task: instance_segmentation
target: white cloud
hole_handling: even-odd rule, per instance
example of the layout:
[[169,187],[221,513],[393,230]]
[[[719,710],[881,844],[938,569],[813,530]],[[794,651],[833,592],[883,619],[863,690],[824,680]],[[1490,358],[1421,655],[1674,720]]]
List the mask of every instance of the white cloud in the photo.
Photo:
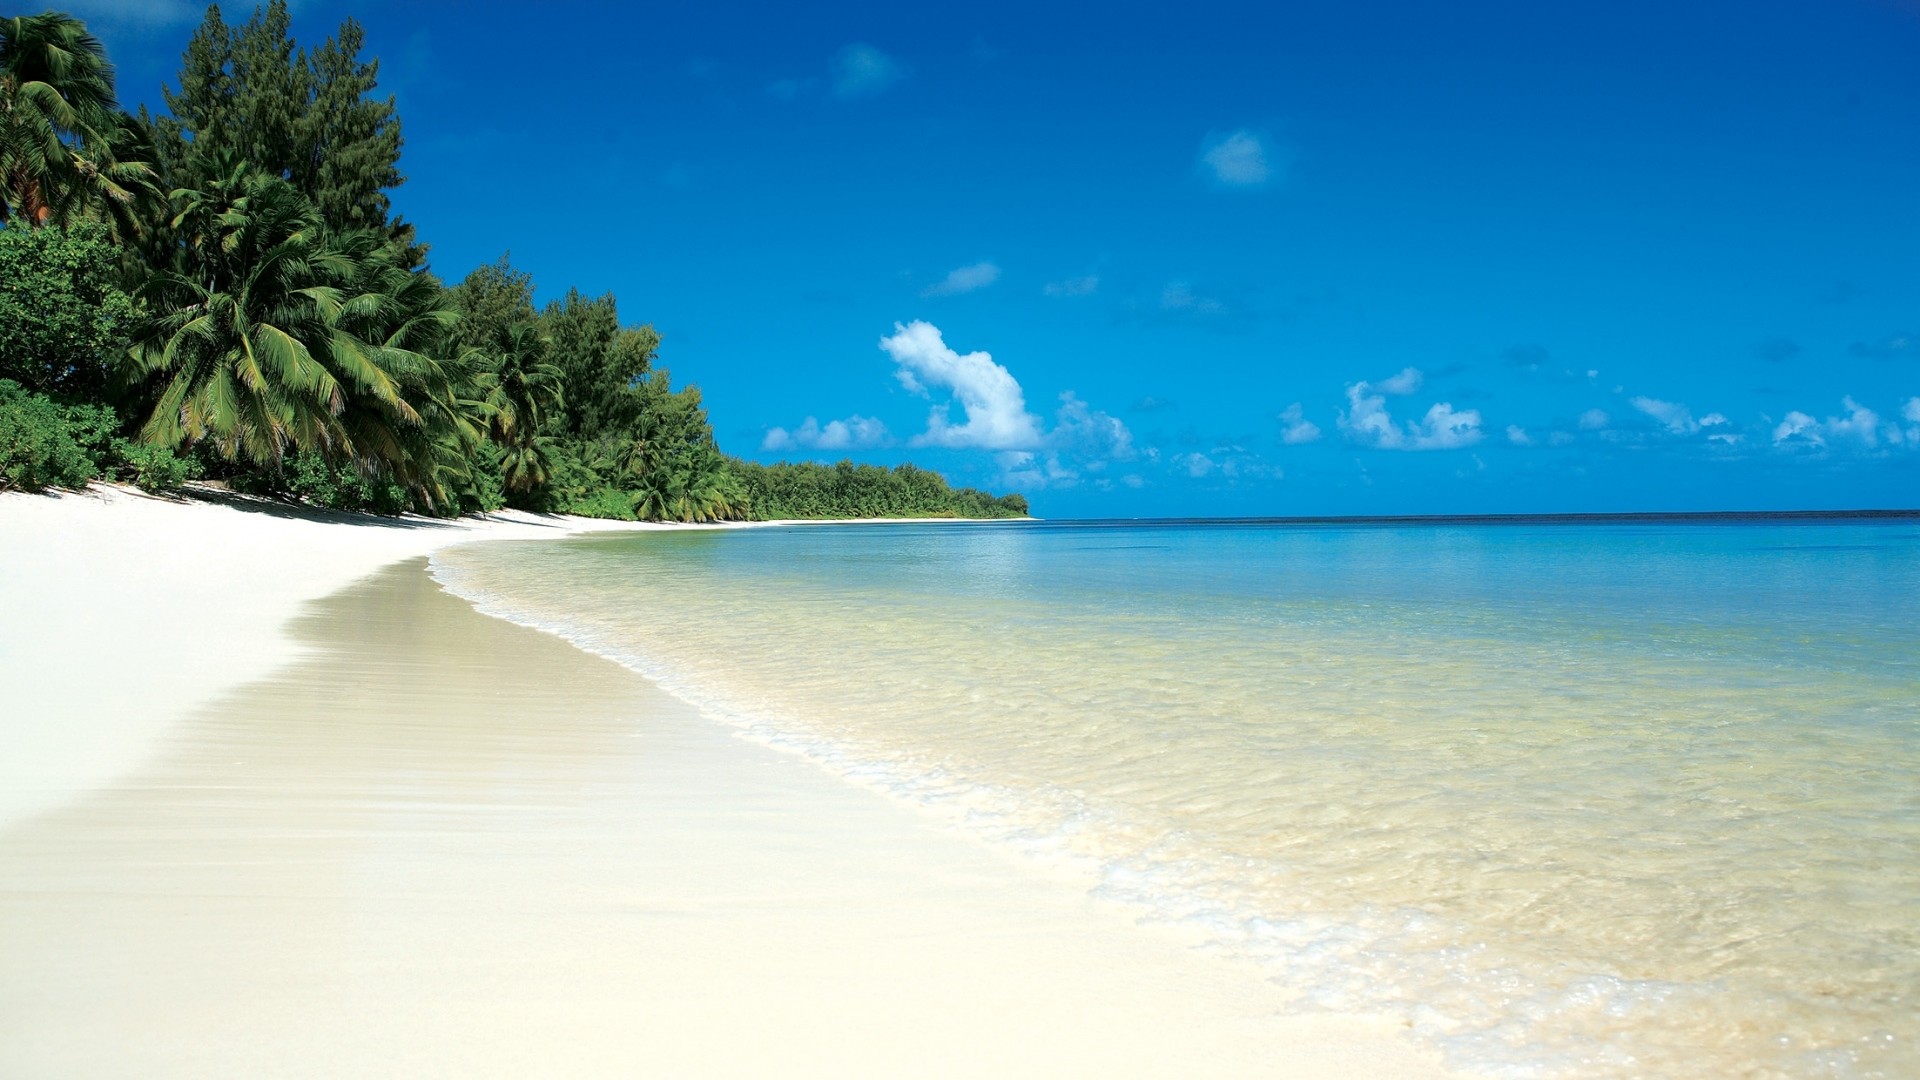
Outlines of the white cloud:
[[1384,393],[1397,396],[1403,396],[1415,393],[1423,384],[1425,378],[1419,369],[1409,366],[1397,374],[1376,384],[1376,388]]
[[1283,426],[1282,441],[1288,445],[1297,445],[1314,442],[1321,438],[1322,430],[1314,423],[1305,419],[1302,404],[1295,401],[1277,416]]
[[1857,439],[1870,449],[1878,445],[1879,417],[1875,412],[1847,397],[1843,399],[1843,408],[1849,411],[1845,417],[1830,418],[1825,425],[1830,436],[1837,438],[1849,438]]
[[843,99],[870,97],[881,93],[906,76],[906,69],[898,62],[874,46],[864,43],[852,43],[840,50],[833,59],[831,66],[833,96]]
[[1219,184],[1235,187],[1251,187],[1265,184],[1274,172],[1270,151],[1262,137],[1251,131],[1243,129],[1212,140],[1202,154],[1201,165]]
[[[1053,453],[1039,454],[1022,451],[1007,451],[996,455],[996,460],[1002,469],[1002,482],[1008,485],[1030,489],[1075,487],[1082,481],[1082,473],[1064,461],[1060,455]],[[1089,472],[1104,468],[1104,463],[1097,463]],[[1099,486],[1110,486],[1110,482],[1100,481]]]
[[1796,410],[1789,412],[1773,432],[1773,442],[1778,445],[1796,442],[1813,446],[1824,446],[1825,440],[1820,431],[1820,422],[1808,414]]
[[1340,414],[1339,425],[1351,441],[1379,449],[1410,450],[1454,449],[1475,444],[1482,439],[1481,418],[1477,410],[1456,411],[1447,401],[1433,404],[1421,420],[1397,424],[1387,409],[1385,393],[1410,394],[1422,381],[1418,370],[1411,367],[1377,385],[1362,380],[1347,387],[1349,409]]
[[1716,411],[1700,418],[1699,422],[1701,427],[1710,427],[1729,424],[1731,422],[1723,414]]
[[1691,434],[1697,432],[1701,426],[1685,405],[1637,395],[1629,402],[1637,409],[1658,421],[1674,434]]
[[954,269],[940,282],[923,291],[922,297],[937,297],[964,294],[986,287],[997,281],[1001,273],[1000,267],[989,261],[983,261]]
[[812,415],[791,431],[777,427],[769,430],[763,440],[761,449],[772,451],[795,449],[837,450],[861,448],[883,445],[890,441],[889,433],[884,423],[875,418],[863,417],[856,414],[845,420],[833,420],[822,426]]
[[1911,422],[1920,423],[1920,395],[1908,400],[1904,406],[1902,414],[1905,419]]
[[1051,297],[1074,297],[1092,295],[1098,290],[1100,280],[1097,275],[1087,275],[1046,284],[1043,289],[1044,294]]
[[1578,427],[1583,430],[1595,431],[1606,429],[1611,419],[1606,412],[1597,408],[1592,408],[1581,414],[1577,421]]
[[1135,456],[1131,432],[1121,420],[1104,412],[1095,410],[1070,391],[1060,394],[1061,407],[1056,412],[1054,430],[1047,435],[1047,444],[1054,449],[1075,451],[1083,457],[1093,459],[1099,464],[1087,467],[1104,467],[1105,460],[1129,460]]
[[1455,411],[1448,402],[1434,404],[1419,425],[1409,425],[1414,437],[1410,448],[1418,450],[1459,448],[1477,443],[1482,438],[1480,413],[1476,410]]
[[[1896,447],[1908,442],[1907,434],[1894,424],[1882,425],[1880,416],[1873,410],[1860,404],[1849,396],[1843,399],[1844,415],[1828,417],[1823,421],[1798,410],[1790,411],[1774,429],[1772,435],[1774,445],[1784,447],[1821,448],[1833,443],[1851,442],[1869,450],[1878,448],[1883,438]],[[1916,410],[1910,401],[1905,414],[1911,419]]]
[[1506,429],[1506,435],[1512,444],[1522,446],[1529,446],[1534,444],[1534,439],[1522,428],[1517,425],[1509,425]]
[[1213,472],[1217,467],[1216,463],[1206,456],[1197,452],[1192,452],[1187,454],[1177,455],[1173,460],[1174,464],[1183,468],[1187,476],[1191,478],[1202,478]]
[[912,440],[913,444],[1000,450],[1029,450],[1042,443],[1038,418],[1027,412],[1021,387],[1006,368],[994,362],[990,354],[981,350],[962,355],[946,345],[938,328],[918,319],[907,325],[895,323],[895,333],[882,339],[879,344],[899,366],[895,376],[908,391],[928,395],[930,386],[950,389],[966,413],[966,422],[957,426],[950,423],[951,401],[936,404],[929,412],[928,431]]

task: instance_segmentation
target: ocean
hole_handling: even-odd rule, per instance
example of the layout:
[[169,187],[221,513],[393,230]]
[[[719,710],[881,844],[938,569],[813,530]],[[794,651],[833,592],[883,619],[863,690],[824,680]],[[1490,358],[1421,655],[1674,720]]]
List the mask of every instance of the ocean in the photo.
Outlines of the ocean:
[[1366,1010],[1399,1016],[1455,1065],[1496,1077],[1914,1077],[1920,1066],[1920,521],[1891,519],[1600,522],[1036,522],[811,526],[637,534],[452,548],[434,557],[435,576],[485,611],[554,632],[642,672],[750,738],[788,749],[1038,858],[1084,863],[1100,896],[1199,934],[1208,947],[1289,987],[1300,1009]]

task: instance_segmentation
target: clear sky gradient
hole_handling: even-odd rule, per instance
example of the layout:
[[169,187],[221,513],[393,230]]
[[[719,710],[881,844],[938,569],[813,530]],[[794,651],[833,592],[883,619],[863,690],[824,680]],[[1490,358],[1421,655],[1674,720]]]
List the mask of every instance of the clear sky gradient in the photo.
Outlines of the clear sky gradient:
[[[1920,4],[1891,0],[1773,3],[1536,3],[557,5],[306,1],[295,5],[295,36],[316,43],[350,13],[362,21],[407,138],[396,206],[432,246],[433,269],[451,281],[508,251],[550,300],[572,287],[617,294],[624,319],[656,325],[675,380],[700,384],[723,449],[750,457],[922,463],[964,484],[1025,491],[1043,517],[1914,507],[1920,494]],[[120,67],[123,103],[157,105],[202,8],[169,0],[69,3],[97,29]]]

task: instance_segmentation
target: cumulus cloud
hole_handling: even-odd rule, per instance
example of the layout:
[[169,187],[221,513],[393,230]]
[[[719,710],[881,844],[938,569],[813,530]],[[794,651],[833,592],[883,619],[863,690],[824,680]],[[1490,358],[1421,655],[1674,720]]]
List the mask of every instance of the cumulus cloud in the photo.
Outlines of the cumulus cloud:
[[1255,187],[1266,184],[1276,171],[1272,152],[1265,139],[1253,131],[1243,129],[1210,139],[1201,157],[1200,167],[1220,185],[1232,187]]
[[1203,454],[1196,452],[1191,452],[1175,456],[1172,460],[1175,465],[1181,467],[1189,478],[1203,478],[1218,468],[1214,462]]
[[1060,394],[1061,405],[1055,414],[1055,426],[1046,439],[1047,445],[1057,450],[1077,451],[1082,456],[1106,460],[1129,460],[1135,456],[1131,432],[1121,420],[1104,412],[1095,410],[1070,391]]
[[[1897,446],[1907,441],[1906,433],[1895,425],[1882,425],[1880,416],[1873,410],[1846,396],[1841,403],[1846,413],[1821,420],[1799,410],[1790,411],[1774,429],[1772,435],[1774,445],[1787,448],[1818,449],[1834,444],[1854,444],[1865,449],[1876,449],[1883,439]],[[1909,419],[1919,412],[1910,401],[1907,412]]]
[[1698,432],[1701,426],[1684,404],[1669,402],[1644,396],[1636,396],[1629,401],[1635,408],[1659,422],[1671,433],[1684,435]]
[[990,354],[982,350],[961,355],[947,345],[937,327],[918,319],[909,324],[895,324],[895,333],[881,339],[880,345],[897,363],[896,377],[908,391],[929,396],[931,388],[949,389],[966,414],[965,423],[951,424],[951,400],[936,404],[929,412],[928,430],[911,441],[916,445],[1003,450],[1029,450],[1041,444],[1039,419],[1027,411],[1021,387],[1006,368],[994,362]]
[[891,441],[886,425],[878,419],[856,415],[843,420],[833,420],[822,426],[812,415],[793,430],[776,427],[769,430],[763,439],[762,450],[783,451],[793,449],[838,450],[863,448],[884,445]]
[[1424,384],[1424,374],[1418,369],[1410,366],[1393,376],[1375,384],[1377,389],[1384,393],[1397,396],[1404,396],[1416,392]]
[[1033,488],[1075,486],[1085,480],[1102,489],[1112,488],[1113,481],[1101,475],[1115,462],[1128,461],[1137,457],[1132,434],[1122,421],[1087,404],[1070,391],[1060,394],[1060,406],[1055,415],[1055,425],[1036,450],[1008,450],[995,456],[1003,471],[1003,480],[1012,485]]
[[1902,416],[1910,422],[1920,423],[1920,396],[1908,399],[1903,409]]
[[1098,289],[1100,281],[1098,275],[1086,275],[1049,283],[1043,287],[1043,293],[1050,297],[1075,297],[1093,295]]
[[1526,430],[1516,425],[1507,425],[1506,432],[1509,442],[1515,445],[1524,446],[1534,445],[1534,440]]
[[1361,381],[1347,387],[1348,409],[1340,414],[1339,425],[1350,441],[1379,449],[1406,450],[1452,449],[1473,445],[1483,438],[1478,410],[1455,410],[1449,402],[1434,403],[1421,420],[1396,423],[1386,406],[1386,394],[1401,396],[1415,392],[1424,381],[1418,369],[1409,367],[1398,374],[1377,384]]
[[1314,442],[1321,438],[1322,432],[1319,426],[1304,418],[1302,403],[1295,402],[1280,413],[1278,418],[1282,426],[1282,442],[1288,445],[1297,445]]
[[997,281],[1001,274],[1000,268],[988,260],[953,269],[944,279],[922,292],[922,297],[940,297],[969,293],[986,287]]
[[1592,408],[1582,413],[1577,420],[1577,425],[1581,430],[1596,431],[1606,429],[1610,422],[1610,417],[1606,412],[1598,408]]
[[897,61],[874,46],[864,43],[853,43],[842,48],[834,57],[831,64],[832,92],[835,98],[850,99],[875,96],[883,92],[907,75],[906,69]]

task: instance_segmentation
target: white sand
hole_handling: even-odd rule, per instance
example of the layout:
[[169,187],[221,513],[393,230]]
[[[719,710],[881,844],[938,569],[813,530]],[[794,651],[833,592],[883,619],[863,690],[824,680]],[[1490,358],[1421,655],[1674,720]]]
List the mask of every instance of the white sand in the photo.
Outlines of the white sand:
[[0,493],[0,678],[7,720],[0,727],[0,828],[125,774],[146,757],[161,734],[195,705],[266,673],[296,654],[281,628],[301,607],[397,560],[482,538],[545,538],[592,529],[676,527],[509,513],[450,522],[296,510],[256,500],[182,502],[144,496],[135,489],[97,484],[83,493],[46,494]]
[[0,496],[0,786],[12,822],[0,818],[0,1076],[582,1076],[1163,1076],[1440,1077],[1447,1074],[1381,1019],[1284,1016],[1285,995],[1252,972],[1088,899],[1084,881],[986,846],[799,760],[740,740],[631,673],[544,635],[481,616],[431,583],[418,555],[478,535],[557,535],[565,522],[405,528],[98,494],[57,498]]

